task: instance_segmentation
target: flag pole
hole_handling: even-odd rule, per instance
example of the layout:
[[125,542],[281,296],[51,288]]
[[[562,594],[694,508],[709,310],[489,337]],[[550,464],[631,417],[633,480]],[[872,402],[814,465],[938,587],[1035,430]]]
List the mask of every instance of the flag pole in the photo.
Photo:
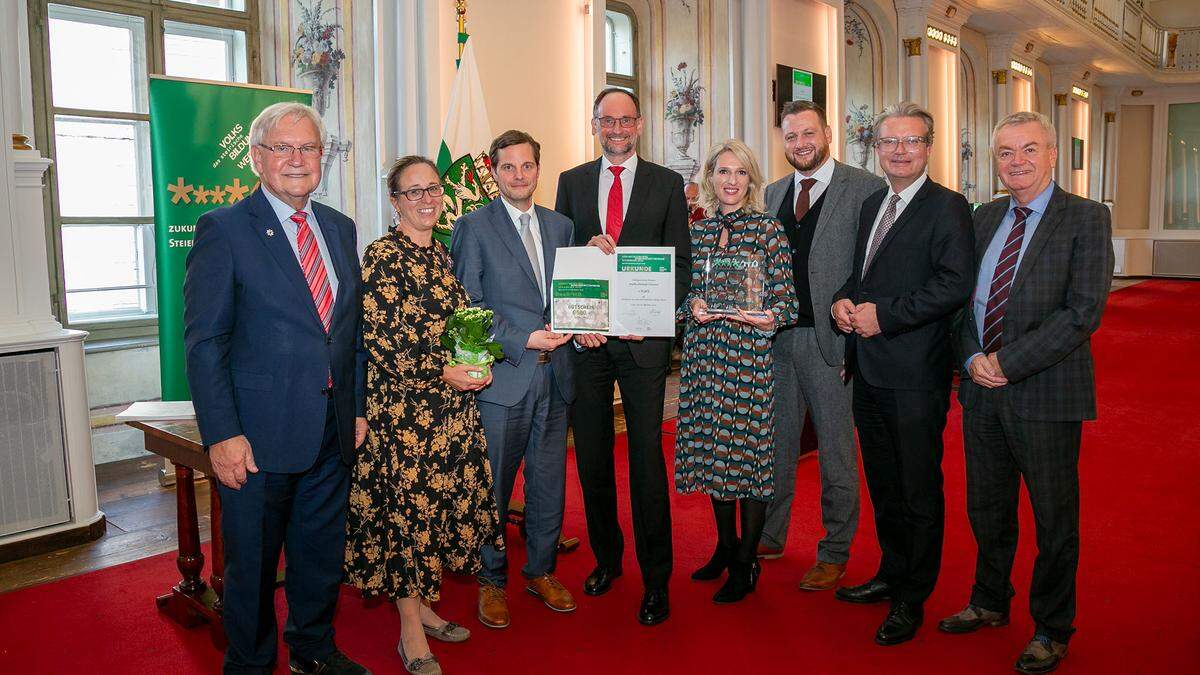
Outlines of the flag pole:
[[456,68],[460,65],[463,52],[465,48],[465,43],[468,36],[466,30],[466,22],[467,0],[455,0],[458,27],[457,38],[457,49]]

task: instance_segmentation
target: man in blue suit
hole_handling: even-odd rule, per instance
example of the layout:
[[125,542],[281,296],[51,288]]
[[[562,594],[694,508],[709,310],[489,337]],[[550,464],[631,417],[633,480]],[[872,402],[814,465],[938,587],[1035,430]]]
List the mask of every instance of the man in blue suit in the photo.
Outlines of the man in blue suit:
[[250,154],[261,186],[247,199],[201,216],[187,261],[184,294],[185,341],[187,373],[203,444],[208,448],[223,506],[222,534],[225,544],[224,626],[228,639],[224,673],[271,673],[276,655],[275,582],[281,548],[286,550],[287,624],[284,631],[291,673],[368,673],[335,648],[332,621],[342,575],[350,462],[365,431],[361,384],[356,378],[355,350],[359,326],[360,271],[354,222],[339,212],[308,199],[321,180],[321,155],[328,135],[318,114],[307,105],[281,102],[263,110],[250,127]]
[[[493,366],[494,383],[477,394],[494,482],[496,502],[503,520],[513,489],[517,471],[524,459],[527,562],[521,572],[528,581],[526,590],[541,599],[548,608],[560,612],[574,611],[576,604],[567,590],[553,575],[564,507],[566,441],[568,412],[575,393],[571,356],[563,346],[573,336],[549,331],[549,291],[557,247],[573,246],[573,225],[568,218],[532,203],[540,166],[540,144],[525,132],[509,130],[491,143],[490,159],[502,197],[457,220],[450,245],[455,272],[474,305],[493,310],[495,337],[502,346],[506,358]],[[504,552],[485,545],[480,583],[478,618],[486,627],[503,628],[510,624],[506,597],[507,561]]]

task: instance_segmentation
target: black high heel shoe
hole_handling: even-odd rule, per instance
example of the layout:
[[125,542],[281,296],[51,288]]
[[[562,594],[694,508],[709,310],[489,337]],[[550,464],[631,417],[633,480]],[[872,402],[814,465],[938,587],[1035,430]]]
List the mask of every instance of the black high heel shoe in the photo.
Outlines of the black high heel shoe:
[[729,566],[729,575],[726,581],[713,597],[713,602],[717,604],[730,604],[743,600],[747,595],[755,590],[761,571],[761,566],[757,559],[752,562],[732,561]]
[[691,579],[695,581],[710,581],[718,579],[734,560],[738,544],[736,542],[728,547],[718,544],[710,560],[691,574]]

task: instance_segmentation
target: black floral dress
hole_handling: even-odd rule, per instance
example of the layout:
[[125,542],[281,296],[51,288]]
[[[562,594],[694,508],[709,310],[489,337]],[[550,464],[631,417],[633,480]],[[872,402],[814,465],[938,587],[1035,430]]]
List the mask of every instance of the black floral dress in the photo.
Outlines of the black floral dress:
[[439,342],[447,317],[469,304],[465,291],[452,273],[448,251],[439,241],[421,248],[400,231],[392,231],[368,246],[363,259],[363,343],[368,356],[366,375],[368,436],[352,470],[345,562],[347,581],[369,596],[381,595],[393,599],[409,597],[438,601],[443,570],[474,573],[481,567],[480,548],[485,543],[503,547],[485,441],[474,394],[457,391],[440,378],[448,355]]
[[[773,496],[773,379],[771,351],[775,330],[764,331],[749,325],[721,318],[702,324],[696,322],[689,307],[694,298],[705,298],[705,262],[710,254],[719,253],[759,258],[765,268],[763,308],[774,312],[776,329],[795,323],[798,306],[791,267],[791,251],[779,221],[765,214],[741,210],[692,223],[691,230],[692,254],[692,281],[689,293],[678,309],[677,319],[685,323],[680,379],[680,400],[676,443],[675,484],[679,493],[701,492],[720,499],[749,498],[769,501]],[[719,247],[722,229],[730,230],[725,247]]]

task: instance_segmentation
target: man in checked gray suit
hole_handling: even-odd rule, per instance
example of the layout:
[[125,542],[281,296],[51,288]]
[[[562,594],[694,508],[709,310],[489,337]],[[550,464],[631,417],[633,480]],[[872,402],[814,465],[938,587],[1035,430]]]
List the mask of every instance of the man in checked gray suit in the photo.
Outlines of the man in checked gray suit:
[[1018,541],[1018,502],[1022,477],[1028,490],[1034,515],[1038,553],[1033,569],[1029,608],[1035,624],[1034,635],[1014,665],[1019,672],[1040,673],[1054,670],[1066,653],[1075,614],[1075,579],[1079,556],[1079,491],[1078,468],[1082,421],[1096,418],[1094,370],[1089,337],[1099,326],[1111,284],[1114,261],[1109,210],[1101,204],[1066,192],[1051,180],[1058,155],[1055,128],[1044,114],[1019,111],[1000,121],[992,134],[992,151],[998,175],[1011,195],[982,206],[974,213],[976,291],[964,311],[958,342],[965,368],[960,386],[967,481],[967,512],[978,547],[974,586],[966,609],[941,621],[938,628],[951,634],[1008,624],[1009,604],[1014,593],[1010,576]]
[[795,171],[766,187],[766,208],[782,222],[791,246],[794,280],[800,307],[798,324],[778,333],[773,348],[775,387],[775,498],[769,507],[760,554],[763,558],[781,557],[785,545],[795,487],[795,475],[806,411],[811,410],[818,440],[822,514],[825,537],[818,543],[816,562],[800,581],[802,590],[831,590],[844,572],[859,513],[858,471],[849,386],[842,377],[845,337],[831,321],[830,306],[835,293],[850,275],[862,201],[885,186],[883,179],[835,160],[828,156],[832,135],[824,110],[813,102],[793,101],[783,107],[781,125],[786,156]]

